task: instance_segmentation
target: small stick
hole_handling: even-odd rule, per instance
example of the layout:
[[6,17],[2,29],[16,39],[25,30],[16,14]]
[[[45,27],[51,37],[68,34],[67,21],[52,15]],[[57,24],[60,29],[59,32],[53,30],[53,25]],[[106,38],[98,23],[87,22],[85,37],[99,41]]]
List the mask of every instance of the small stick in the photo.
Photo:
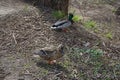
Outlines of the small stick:
[[61,74],[62,74],[62,70],[61,72],[53,76],[53,79],[57,76]]
[[13,32],[13,38],[15,42],[15,44],[17,44],[16,37],[15,39],[15,34]]
[[115,73],[115,70],[113,70],[113,75],[114,73],[115,80],[119,80],[118,79]]

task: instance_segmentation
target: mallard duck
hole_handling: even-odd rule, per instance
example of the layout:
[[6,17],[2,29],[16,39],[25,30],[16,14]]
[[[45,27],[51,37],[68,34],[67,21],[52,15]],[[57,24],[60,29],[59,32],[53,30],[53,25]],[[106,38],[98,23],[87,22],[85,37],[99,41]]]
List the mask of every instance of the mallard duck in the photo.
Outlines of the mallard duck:
[[59,21],[58,21],[52,25],[51,29],[56,30],[60,30],[60,29],[64,30],[72,25],[74,22],[72,19],[73,18],[73,14],[71,13],[69,13],[68,18],[67,20]]
[[61,43],[58,47],[53,46],[47,47],[40,49],[35,50],[34,53],[34,54],[38,55],[45,60],[48,61],[49,64],[51,64],[55,63],[57,59],[62,57],[65,53],[66,47],[65,49],[65,45],[64,47]]

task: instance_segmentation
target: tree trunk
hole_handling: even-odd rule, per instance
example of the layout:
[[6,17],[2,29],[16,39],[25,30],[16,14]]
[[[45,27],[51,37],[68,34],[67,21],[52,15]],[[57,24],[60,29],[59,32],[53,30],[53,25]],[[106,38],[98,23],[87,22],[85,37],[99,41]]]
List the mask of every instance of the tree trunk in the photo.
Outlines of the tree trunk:
[[66,14],[68,14],[68,12],[69,0],[39,0],[40,4],[44,5],[42,6],[50,7],[56,10],[60,10],[64,12]]

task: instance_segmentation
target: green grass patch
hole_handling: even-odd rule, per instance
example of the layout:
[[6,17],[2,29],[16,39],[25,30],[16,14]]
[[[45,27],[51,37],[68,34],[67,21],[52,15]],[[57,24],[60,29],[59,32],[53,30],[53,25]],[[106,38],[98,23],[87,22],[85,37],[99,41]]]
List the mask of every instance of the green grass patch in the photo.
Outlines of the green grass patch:
[[91,30],[96,33],[99,33],[99,28],[97,22],[92,20],[87,20],[89,21],[82,22],[84,27],[87,29]]
[[100,58],[102,57],[100,56],[102,56],[104,52],[100,49],[85,49],[73,48],[68,56],[72,59],[75,60],[80,61],[81,60],[82,62],[82,55],[86,54],[90,55],[91,60],[96,60]]
[[105,37],[109,39],[113,39],[113,37],[112,32],[109,32],[105,34]]
[[100,58],[103,54],[103,51],[100,49],[89,49],[85,51],[88,53],[90,53],[91,58],[96,59]]
[[95,28],[97,25],[98,24],[94,21],[90,20],[83,23],[83,24],[86,28],[91,29]]
[[81,16],[76,15],[71,19],[75,22],[78,22],[82,20],[84,18]]
[[65,15],[65,13],[59,10],[60,11],[54,11],[52,12],[52,16],[57,19],[60,19],[64,17]]

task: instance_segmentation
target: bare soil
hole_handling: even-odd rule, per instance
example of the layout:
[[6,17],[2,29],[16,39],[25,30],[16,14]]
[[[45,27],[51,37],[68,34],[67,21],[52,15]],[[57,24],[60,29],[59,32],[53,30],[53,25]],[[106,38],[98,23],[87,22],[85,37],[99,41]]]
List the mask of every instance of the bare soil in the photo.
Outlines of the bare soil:
[[[106,3],[97,5],[86,4],[82,5],[81,10],[81,14],[83,14],[84,18],[87,19],[89,18],[95,20],[98,24],[99,22],[99,32],[97,33],[88,29],[85,29],[83,25],[80,23],[76,23],[71,27],[69,28],[68,32],[57,32],[50,29],[50,27],[53,23],[57,21],[52,15],[53,10],[45,7],[36,7],[22,0],[1,0],[0,3],[0,80],[87,80],[85,79],[94,80],[119,80],[120,76],[120,34],[120,19],[117,19],[115,15],[112,13],[111,9],[116,7],[115,5]],[[92,59],[89,59],[89,54],[85,54],[81,55],[80,59],[74,59],[74,57],[69,57],[69,55],[74,55],[71,53],[66,53],[66,55],[62,58],[54,65],[50,65],[46,64],[43,60],[35,58],[32,53],[36,48],[40,48],[44,47],[48,45],[57,45],[61,43],[62,43],[66,45],[70,48],[91,49],[101,49],[105,52],[104,53],[102,57],[98,62],[101,62],[102,65],[100,67],[98,72],[94,74],[94,69],[98,69],[99,68],[94,65],[92,65],[88,62]],[[108,31],[112,31],[113,35],[113,39],[109,39],[104,36],[105,32]],[[77,3],[72,3],[73,6]],[[78,56],[81,54],[75,54]],[[79,14],[79,10],[78,13],[76,14]]]

